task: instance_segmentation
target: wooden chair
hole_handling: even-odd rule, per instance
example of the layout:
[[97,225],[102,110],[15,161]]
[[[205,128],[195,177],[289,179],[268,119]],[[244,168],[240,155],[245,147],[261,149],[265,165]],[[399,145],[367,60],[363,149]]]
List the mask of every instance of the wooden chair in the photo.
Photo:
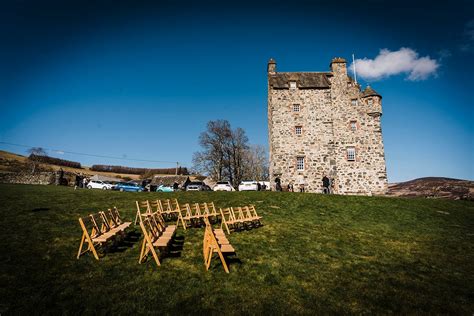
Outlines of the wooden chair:
[[160,251],[160,249],[167,248],[171,242],[173,238],[175,231],[175,227],[170,229],[165,228],[159,224],[160,219],[156,216],[160,215],[157,213],[152,214],[145,214],[144,216],[140,215],[139,220],[140,225],[143,235],[143,240],[140,253],[139,260],[140,265],[144,261],[145,261],[149,253],[151,253],[157,265],[160,266],[160,260],[156,250]]
[[[121,217],[118,209],[114,206],[111,210],[110,208],[106,211],[108,212],[103,212],[102,211],[104,220],[108,222],[109,226],[109,227],[123,231],[127,228],[133,223],[131,222],[124,222]],[[108,214],[108,218],[107,216],[106,214]]]
[[213,202],[208,202],[210,203],[205,202],[200,204],[200,207],[202,211],[203,216],[208,217],[215,218],[213,219],[217,220],[217,217],[220,216],[220,215],[219,211],[218,213]]
[[230,229],[235,229],[238,223],[235,219],[232,210],[231,212],[231,208],[227,208],[223,209],[221,207],[220,211],[221,215],[221,230],[224,226],[228,234],[230,234]]
[[139,221],[140,215],[146,214],[150,214],[153,212],[148,201],[148,200],[146,201],[140,201],[142,202],[136,201],[136,203],[137,211],[134,223],[136,226]]
[[[95,246],[101,245],[105,243],[112,238],[114,234],[103,232],[104,231],[103,227],[99,226],[96,220],[100,217],[100,214],[92,214],[86,217],[79,218],[79,222],[83,233],[81,239],[79,250],[78,249],[77,260],[82,255],[89,251],[91,251],[96,259],[99,260],[99,257]],[[87,244],[87,249],[83,251],[85,243]],[[100,222],[101,226],[103,224],[101,220]]]
[[203,240],[203,251],[204,263],[206,267],[206,270],[209,270],[210,264],[214,253],[217,253],[220,259],[226,273],[229,273],[229,270],[223,254],[226,253],[235,253],[235,250],[224,235],[215,232],[212,227],[207,217],[205,217],[204,220],[206,226],[204,235]]
[[250,205],[245,207],[245,211],[247,212],[247,216],[255,225],[260,226],[262,225],[261,221],[262,217],[257,214],[256,210],[254,205]]
[[230,209],[233,215],[233,217],[236,223],[240,223],[242,224],[246,222],[247,220],[245,217],[241,207],[231,207]]
[[209,210],[209,216],[211,216],[216,217],[216,218],[220,216],[220,212],[218,212],[214,204],[214,202],[208,202],[210,203],[206,203]]

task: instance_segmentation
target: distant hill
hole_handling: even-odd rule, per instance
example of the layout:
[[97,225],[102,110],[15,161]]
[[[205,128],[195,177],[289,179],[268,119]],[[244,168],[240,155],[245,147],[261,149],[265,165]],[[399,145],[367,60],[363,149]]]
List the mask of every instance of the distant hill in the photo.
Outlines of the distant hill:
[[[0,150],[0,173],[8,173],[27,172],[32,169],[29,164],[28,157],[5,151]],[[84,166],[80,169],[69,167],[61,166],[45,163],[39,163],[40,170],[45,170],[52,171],[59,170],[61,167],[65,172],[78,173],[82,173],[88,176],[92,176],[96,174],[113,177],[129,178],[135,180],[140,178],[140,174],[126,174],[111,172],[92,171],[89,167]]]
[[405,182],[389,184],[388,195],[394,196],[409,197],[445,198],[452,199],[459,199],[474,200],[474,181],[456,179],[440,177],[426,177],[412,180]]

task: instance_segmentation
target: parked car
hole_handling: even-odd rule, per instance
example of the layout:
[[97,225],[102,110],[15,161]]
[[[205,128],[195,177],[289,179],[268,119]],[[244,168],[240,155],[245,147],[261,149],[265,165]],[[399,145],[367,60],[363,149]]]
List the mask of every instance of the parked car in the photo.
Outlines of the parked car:
[[217,182],[213,189],[215,191],[227,191],[232,192],[230,191],[235,191],[235,190],[230,183],[231,182],[225,181],[221,181]]
[[191,182],[187,185],[186,190],[187,191],[205,191],[206,189],[206,184],[205,186],[204,182],[197,181],[195,182]]
[[114,190],[122,191],[141,192],[143,191],[143,189],[139,184],[132,182],[128,182],[124,183],[119,183],[114,186]]
[[174,192],[174,191],[173,187],[169,186],[161,185],[157,187],[156,192]]
[[256,181],[242,181],[239,185],[238,187],[239,191],[259,191],[260,187],[259,183]]
[[92,180],[87,184],[87,188],[90,189],[99,189],[108,190],[112,189],[113,185],[102,181],[96,180]]

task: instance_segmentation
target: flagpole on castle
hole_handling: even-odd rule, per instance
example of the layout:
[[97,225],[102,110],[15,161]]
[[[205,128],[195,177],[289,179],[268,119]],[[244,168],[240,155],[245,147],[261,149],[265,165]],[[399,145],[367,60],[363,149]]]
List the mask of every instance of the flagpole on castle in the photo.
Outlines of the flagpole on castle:
[[353,62],[353,66],[354,74],[355,82],[357,85],[357,81],[356,66],[354,54],[352,54]]

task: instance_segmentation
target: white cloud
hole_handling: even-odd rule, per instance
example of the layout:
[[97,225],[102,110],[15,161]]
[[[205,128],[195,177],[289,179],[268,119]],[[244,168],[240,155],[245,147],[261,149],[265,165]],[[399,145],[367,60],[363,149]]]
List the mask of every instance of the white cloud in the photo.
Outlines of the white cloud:
[[[361,77],[367,80],[377,80],[394,75],[403,74],[407,74],[407,79],[413,81],[426,79],[431,75],[435,75],[439,65],[438,61],[427,56],[423,57],[419,57],[417,52],[410,48],[401,47],[398,51],[391,51],[387,49],[381,49],[378,56],[373,59],[364,58],[355,60],[356,66],[357,76]],[[353,66],[351,65],[350,69],[353,70]]]

